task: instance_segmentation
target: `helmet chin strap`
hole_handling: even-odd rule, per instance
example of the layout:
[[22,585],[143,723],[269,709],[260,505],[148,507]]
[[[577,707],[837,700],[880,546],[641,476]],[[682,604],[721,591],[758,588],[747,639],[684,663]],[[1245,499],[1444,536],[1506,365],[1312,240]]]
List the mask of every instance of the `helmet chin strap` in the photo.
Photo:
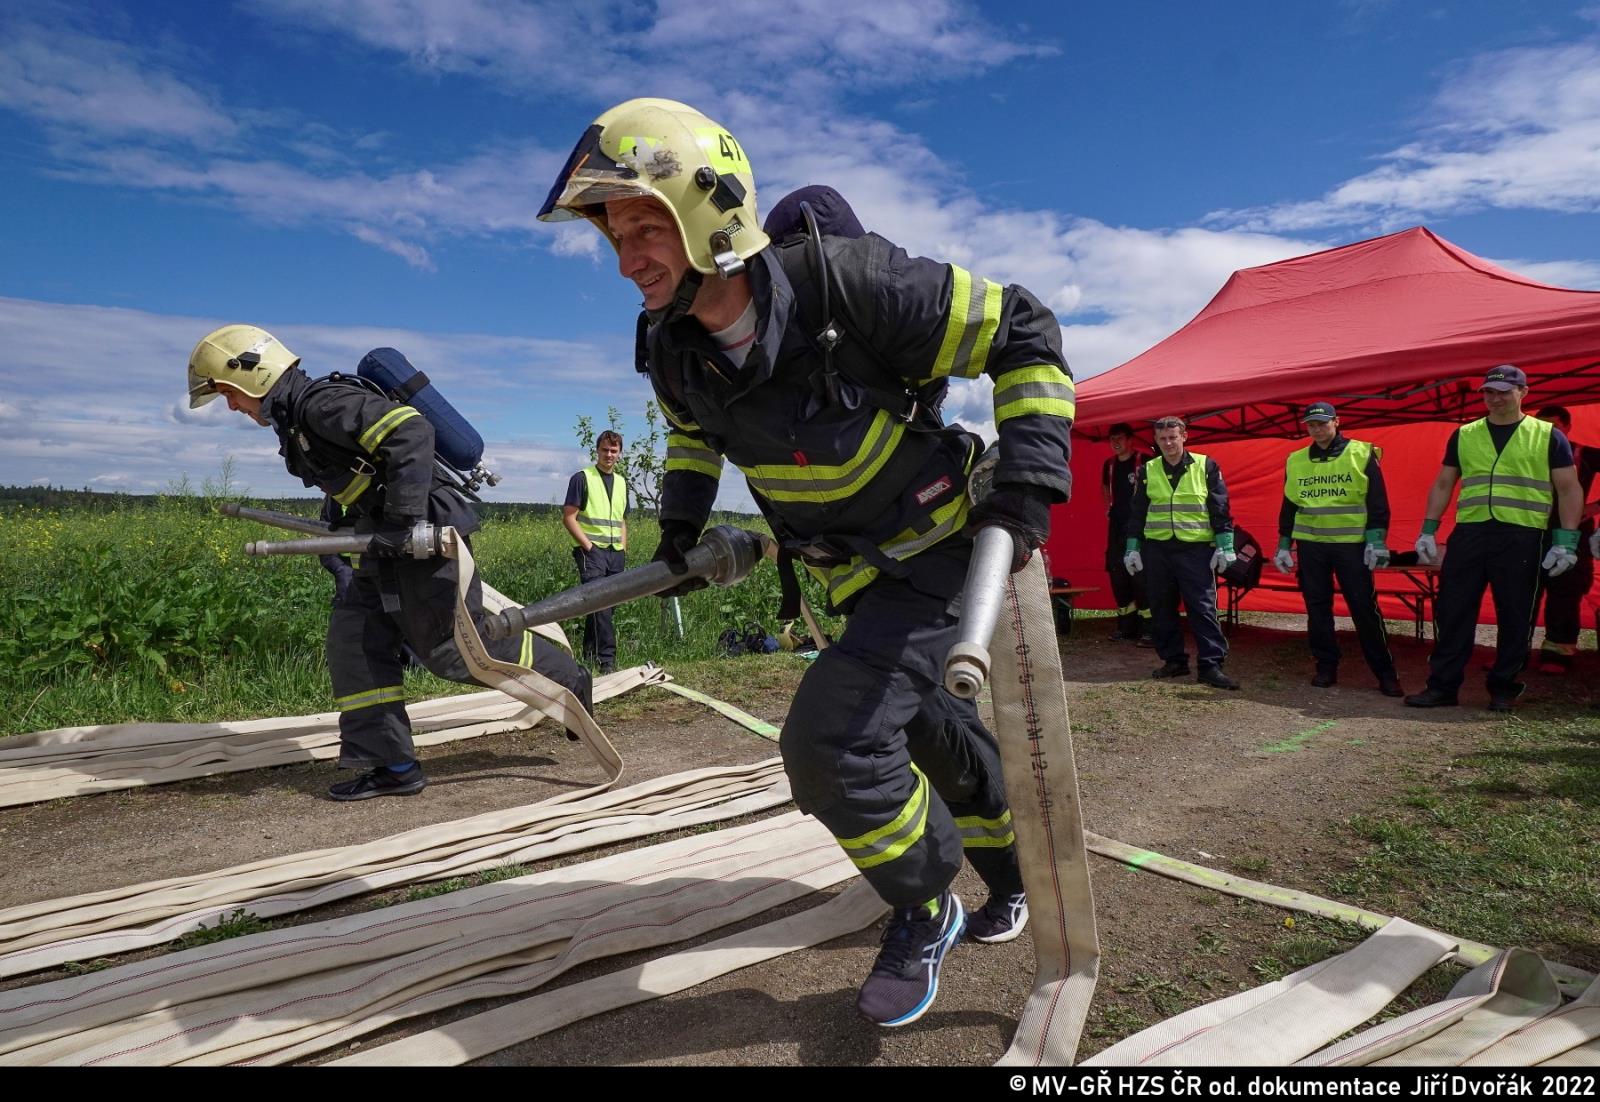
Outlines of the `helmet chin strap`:
[[658,324],[674,322],[688,315],[690,310],[703,283],[704,275],[691,267],[680,281],[673,298],[661,311],[652,313],[652,320]]

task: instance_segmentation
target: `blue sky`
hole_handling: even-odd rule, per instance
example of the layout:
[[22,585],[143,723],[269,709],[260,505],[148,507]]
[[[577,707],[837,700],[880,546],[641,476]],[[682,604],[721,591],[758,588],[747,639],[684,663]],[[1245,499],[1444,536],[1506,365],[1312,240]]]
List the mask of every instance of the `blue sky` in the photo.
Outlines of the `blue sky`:
[[[1059,314],[1068,358],[1080,378],[1116,366],[1184,324],[1233,270],[1421,223],[1478,255],[1552,283],[1600,289],[1600,3],[1494,2],[978,3],[948,0],[531,3],[527,0],[220,0],[210,3],[6,1],[0,29],[0,482],[150,491],[215,475],[230,454],[244,483],[260,495],[294,492],[271,435],[215,403],[192,413],[183,398],[185,356],[213,325],[242,320],[269,327],[317,374],[350,369],[368,347],[393,344],[424,368],[485,436],[504,500],[555,501],[582,458],[572,440],[574,418],[616,405],[636,425],[648,392],[631,367],[637,296],[592,228],[539,225],[533,216],[576,136],[608,105],[640,94],[685,99],[731,128],[750,154],[764,207],[801,183],[828,182],[849,196],[866,224],[907,247],[1031,289]],[[955,393],[952,409],[981,430],[989,420],[986,383]],[[748,506],[741,477],[725,477],[724,505]]]

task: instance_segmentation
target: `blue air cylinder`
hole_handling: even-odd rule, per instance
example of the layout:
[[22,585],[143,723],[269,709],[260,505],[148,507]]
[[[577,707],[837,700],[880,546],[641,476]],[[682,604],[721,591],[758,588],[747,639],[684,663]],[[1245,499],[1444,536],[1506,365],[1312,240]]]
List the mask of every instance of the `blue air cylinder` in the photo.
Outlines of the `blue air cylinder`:
[[413,367],[402,353],[392,348],[375,348],[365,355],[357,366],[358,375],[375,383],[396,400],[410,404],[425,416],[435,430],[435,454],[447,465],[463,473],[472,473],[481,461],[485,445],[481,436],[438,391],[430,382],[426,374]]

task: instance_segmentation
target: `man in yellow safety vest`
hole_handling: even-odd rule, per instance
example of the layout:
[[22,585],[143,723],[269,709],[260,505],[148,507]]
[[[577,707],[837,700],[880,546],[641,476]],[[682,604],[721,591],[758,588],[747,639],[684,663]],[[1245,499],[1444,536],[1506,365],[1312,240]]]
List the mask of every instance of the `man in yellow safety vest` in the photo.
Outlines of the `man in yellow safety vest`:
[[1391,515],[1377,449],[1369,443],[1351,440],[1340,433],[1337,412],[1329,402],[1309,404],[1302,419],[1312,443],[1288,456],[1279,522],[1279,545],[1274,561],[1280,573],[1295,574],[1297,564],[1290,546],[1299,544],[1298,582],[1306,603],[1309,644],[1317,668],[1310,684],[1323,689],[1335,685],[1341,654],[1334,632],[1333,598],[1335,578],[1354,622],[1364,655],[1385,696],[1403,696],[1377,604],[1372,570],[1388,565],[1389,551],[1384,542]]
[[1139,468],[1126,535],[1125,567],[1131,575],[1147,570],[1147,595],[1156,649],[1165,664],[1152,673],[1157,679],[1188,676],[1189,664],[1178,616],[1178,600],[1182,599],[1196,643],[1199,682],[1219,689],[1238,690],[1239,684],[1220,669],[1229,649],[1216,614],[1216,577],[1235,559],[1234,534],[1227,490],[1215,460],[1186,450],[1186,423],[1182,417],[1166,416],[1155,421],[1155,439],[1161,454]]
[[[1509,712],[1525,687],[1517,678],[1527,661],[1542,571],[1555,578],[1575,567],[1583,500],[1569,440],[1550,422],[1524,415],[1521,402],[1529,390],[1524,372],[1511,364],[1490,369],[1480,390],[1489,414],[1460,427],[1449,437],[1441,470],[1430,492],[1416,549],[1421,562],[1437,563],[1441,554],[1435,534],[1457,481],[1461,486],[1448,556],[1444,559],[1436,608],[1436,640],[1426,689],[1405,699],[1413,707],[1454,706],[1471,652],[1484,589],[1491,589],[1498,628],[1496,660],[1487,678],[1491,711]],[[1546,539],[1552,507],[1558,511],[1559,525]]]
[[[621,434],[609,429],[599,435],[596,445],[596,462],[571,476],[563,508],[562,523],[575,542],[574,557],[581,584],[620,573],[625,569],[627,485],[617,467],[623,444]],[[616,641],[611,609],[590,614],[585,620],[582,654],[587,661],[597,665],[601,674],[614,672],[616,665]]]

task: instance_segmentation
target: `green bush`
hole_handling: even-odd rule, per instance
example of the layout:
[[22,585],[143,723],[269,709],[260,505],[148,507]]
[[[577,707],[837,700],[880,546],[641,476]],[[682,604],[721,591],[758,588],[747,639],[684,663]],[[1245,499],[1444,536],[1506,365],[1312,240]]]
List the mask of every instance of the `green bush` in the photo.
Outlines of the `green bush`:
[[[250,679],[292,669],[297,693],[305,694],[305,671],[320,663],[332,589],[331,579],[311,555],[247,559],[240,548],[248,540],[293,538],[292,534],[217,515],[214,497],[177,494],[151,499],[97,496],[43,505],[9,503],[4,509],[9,537],[0,550],[0,733],[33,729],[25,710],[43,696],[34,721],[105,722],[104,710],[119,705],[137,713],[113,716],[125,720],[190,719],[208,685],[236,704]],[[755,621],[775,633],[779,588],[775,569],[764,563],[738,587],[706,589],[681,599],[684,638],[675,638],[658,599],[641,600],[614,610],[620,664],[712,658],[720,632]],[[473,544],[483,578],[515,601],[530,602],[577,584],[572,548],[555,508],[491,506]],[[658,539],[659,527],[649,518],[629,518],[628,566],[647,563]],[[314,516],[316,501],[260,503],[265,507]],[[764,529],[757,517],[717,517],[712,521]],[[581,620],[563,624],[575,649],[581,638]],[[813,608],[821,608],[820,589],[803,578]],[[301,701],[303,712],[327,707],[326,698]],[[71,706],[74,699],[93,702],[82,716]]]

